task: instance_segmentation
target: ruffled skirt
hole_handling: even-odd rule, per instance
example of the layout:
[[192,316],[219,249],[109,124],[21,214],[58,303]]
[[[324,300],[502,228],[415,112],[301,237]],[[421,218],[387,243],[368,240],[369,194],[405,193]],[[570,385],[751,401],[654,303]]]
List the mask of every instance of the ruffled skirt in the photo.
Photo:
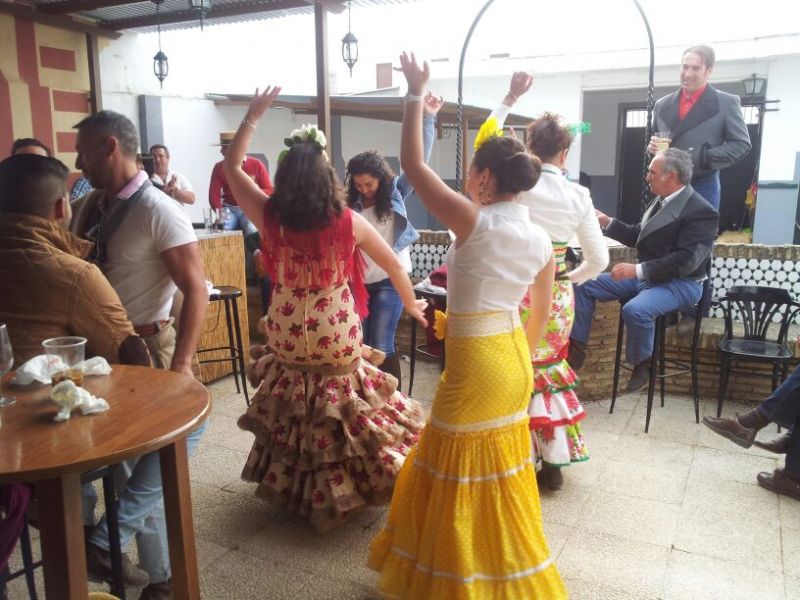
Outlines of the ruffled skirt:
[[421,435],[419,444],[409,455],[397,481],[386,526],[372,542],[369,565],[380,572],[379,588],[384,597],[408,599],[490,599],[567,598],[566,593],[542,531],[539,498],[533,468],[526,410],[532,383],[529,353],[516,313],[494,313],[474,315],[448,315],[446,344],[447,364],[436,393],[431,420]]

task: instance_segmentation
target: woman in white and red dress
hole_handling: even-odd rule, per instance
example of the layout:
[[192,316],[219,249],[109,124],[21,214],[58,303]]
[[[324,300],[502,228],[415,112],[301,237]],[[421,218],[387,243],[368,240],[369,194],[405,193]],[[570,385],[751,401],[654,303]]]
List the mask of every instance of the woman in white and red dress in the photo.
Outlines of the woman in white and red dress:
[[366,308],[361,248],[386,270],[411,316],[423,322],[424,302],[417,301],[405,270],[391,248],[362,217],[345,207],[344,194],[325,152],[325,135],[310,125],[291,133],[291,147],[279,157],[273,196],[267,197],[241,169],[241,162],[256,124],[280,90],[270,87],[262,94],[256,94],[226,156],[225,169],[231,187],[247,217],[259,225],[266,265],[275,284],[266,323],[267,348],[252,370],[261,383],[251,406],[239,420],[239,426],[257,436],[241,476],[258,484],[256,495],[301,513],[322,533],[342,523],[353,510],[390,501],[396,475],[424,423],[420,405],[397,392],[394,380],[364,359],[360,321]]

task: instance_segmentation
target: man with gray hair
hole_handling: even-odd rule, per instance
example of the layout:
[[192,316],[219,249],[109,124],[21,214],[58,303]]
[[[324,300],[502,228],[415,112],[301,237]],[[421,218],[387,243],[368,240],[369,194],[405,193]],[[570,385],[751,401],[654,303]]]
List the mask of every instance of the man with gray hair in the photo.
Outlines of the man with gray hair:
[[[76,166],[96,189],[75,204],[72,226],[74,232],[95,239],[97,253],[96,260],[118,294],[136,331],[148,346],[155,366],[192,376],[192,360],[201,333],[208,301],[208,296],[200,250],[192,225],[180,206],[153,185],[145,172],[138,169],[136,162],[139,139],[136,128],[126,116],[110,111],[102,111],[77,123]],[[149,584],[140,599],[149,600],[171,597],[170,571],[158,452],[125,463],[131,472],[119,504],[118,517],[123,550],[135,534],[142,568],[149,574]],[[107,523],[101,519],[87,546],[87,563],[91,580],[108,579],[110,575],[108,557],[109,545]],[[169,314],[176,290],[182,291],[184,298],[176,333]],[[202,427],[186,438],[189,452],[199,443]]]
[[634,368],[626,391],[638,391],[648,384],[650,362],[653,352],[655,319],[659,316],[697,303],[700,299],[718,225],[719,213],[691,187],[692,159],[686,151],[671,148],[655,155],[649,166],[647,180],[651,190],[657,197],[646,209],[641,223],[629,226],[596,210],[599,222],[606,236],[638,250],[638,264],[622,263],[614,265],[611,271],[576,287],[575,321],[571,335],[569,363],[575,369],[582,364],[590,332],[596,301],[625,300],[622,315],[627,330],[626,359]]

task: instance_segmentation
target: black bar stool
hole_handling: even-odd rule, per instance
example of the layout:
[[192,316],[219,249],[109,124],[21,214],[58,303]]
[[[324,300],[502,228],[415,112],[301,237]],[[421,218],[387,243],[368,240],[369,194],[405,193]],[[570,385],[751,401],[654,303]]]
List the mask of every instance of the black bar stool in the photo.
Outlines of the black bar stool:
[[[416,319],[412,319],[409,385],[407,395],[411,396],[415,372],[416,356],[419,353],[432,358],[438,358],[440,362],[440,371],[444,370],[445,358],[445,345],[442,341],[440,355],[434,354],[427,350],[431,344],[426,343],[420,344],[416,344],[417,334],[417,323]],[[445,312],[447,307],[447,294],[423,290],[415,289],[415,294],[418,299],[426,299],[434,308]]]
[[199,355],[205,353],[216,352],[224,350],[228,352],[228,357],[198,360],[199,365],[211,363],[230,361],[238,394],[244,392],[246,403],[250,405],[249,395],[244,364],[244,351],[239,318],[237,299],[242,296],[242,292],[239,288],[232,286],[217,286],[219,292],[209,295],[209,302],[222,302],[224,306],[228,336],[228,345],[216,347],[199,349],[195,352]]
[[[699,423],[698,343],[703,314],[699,305],[702,301],[702,296],[698,304],[676,310],[657,317],[655,323],[654,350],[650,366],[646,415],[645,433],[648,433],[655,390],[655,383],[658,379],[660,386],[660,404],[664,407],[665,391],[665,380],[670,377],[691,373],[696,423]],[[678,314],[681,310],[685,311],[693,308],[697,309],[695,314],[689,362],[666,358],[666,345],[665,341],[667,324],[673,319],[677,320]],[[630,367],[621,365],[622,343],[624,332],[624,322],[622,314],[622,308],[626,302],[620,301],[620,310],[615,359],[611,406],[609,413],[613,413],[616,399],[618,394],[619,378],[621,367],[630,371]],[[703,295],[710,282],[707,278],[703,285]],[[667,364],[673,369],[667,372]]]

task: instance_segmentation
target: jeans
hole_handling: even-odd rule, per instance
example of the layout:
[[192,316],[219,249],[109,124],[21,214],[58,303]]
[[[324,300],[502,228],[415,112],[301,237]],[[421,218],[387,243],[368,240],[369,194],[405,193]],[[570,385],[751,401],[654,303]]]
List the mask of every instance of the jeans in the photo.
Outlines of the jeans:
[[720,197],[721,189],[719,175],[719,171],[717,170],[704,176],[698,177],[691,181],[691,185],[697,193],[701,196],[718,211],[720,206]]
[[[118,517],[120,533],[120,546],[124,552],[135,535],[141,568],[149,574],[151,583],[159,583],[169,580],[171,576],[160,466],[159,452],[155,451],[123,463],[132,472],[119,499],[118,508]],[[110,551],[107,522],[105,514],[88,541],[106,551]],[[207,419],[199,428],[187,436],[186,441],[188,454],[192,455],[209,423]]]
[[793,476],[800,477],[800,426],[800,375],[800,367],[797,367],[786,379],[768,398],[761,403],[757,409],[760,413],[771,421],[788,428],[791,432],[786,458],[786,468]]
[[688,279],[679,279],[661,284],[651,284],[635,279],[614,280],[609,273],[602,273],[597,279],[588,281],[575,287],[575,320],[570,337],[580,343],[588,343],[596,301],[624,300],[626,302],[622,310],[622,316],[627,331],[626,346],[626,359],[630,364],[637,365],[650,358],[653,353],[655,326],[655,319],[659,316],[695,303],[700,299],[702,288],[701,283]]
[[256,226],[246,217],[241,207],[224,204],[224,207],[228,208],[233,216],[232,219],[224,224],[224,230],[241,230],[244,236],[246,236],[256,232],[257,230]]
[[395,340],[396,329],[403,310],[403,305],[399,295],[388,278],[378,282],[365,285],[369,296],[368,303],[369,316],[362,322],[363,338],[365,344],[385,352],[388,356],[396,353]]

